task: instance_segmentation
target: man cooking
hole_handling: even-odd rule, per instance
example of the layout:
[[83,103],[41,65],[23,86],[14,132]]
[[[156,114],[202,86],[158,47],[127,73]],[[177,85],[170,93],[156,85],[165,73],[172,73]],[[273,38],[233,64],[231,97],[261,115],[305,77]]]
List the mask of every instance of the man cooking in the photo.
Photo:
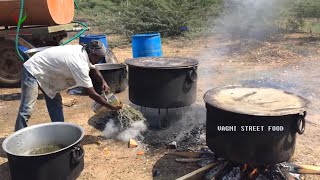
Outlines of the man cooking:
[[121,109],[121,105],[115,107],[111,105],[94,90],[90,76],[94,78],[102,84],[102,89],[107,92],[109,88],[98,69],[93,66],[106,56],[107,52],[106,48],[100,41],[94,40],[85,46],[77,45],[71,45],[52,47],[37,53],[31,57],[28,61],[23,64],[23,73],[21,87],[21,102],[15,126],[15,131],[27,127],[27,123],[32,114],[33,108],[37,99],[39,88],[44,92],[47,108],[52,122],[64,122],[62,103],[60,92],[68,88],[75,86],[83,87],[86,91],[90,98],[112,110],[117,110]]

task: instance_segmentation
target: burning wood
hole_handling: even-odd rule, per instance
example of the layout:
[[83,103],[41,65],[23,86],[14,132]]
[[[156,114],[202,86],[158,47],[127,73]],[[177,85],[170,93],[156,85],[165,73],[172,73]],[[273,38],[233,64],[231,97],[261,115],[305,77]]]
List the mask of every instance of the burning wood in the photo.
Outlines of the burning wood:
[[242,170],[242,172],[245,172],[247,168],[248,164],[244,164]]
[[[228,164],[219,172],[218,173],[215,179],[219,180],[222,179],[232,180],[236,178],[234,177],[236,176],[232,175],[231,171],[232,172],[234,167],[235,167],[233,163],[229,162],[225,163]],[[231,172],[232,177],[229,177],[229,175]]]
[[218,164],[216,161],[215,163],[211,163],[194,171],[177,179],[178,180],[185,180],[193,177],[199,174],[200,173],[201,173],[213,167]]
[[255,168],[249,175],[249,179],[255,179],[259,176],[258,169],[259,168]]
[[197,162],[202,167],[178,179],[179,180],[183,180],[192,178],[197,177],[202,173],[206,171],[204,175],[203,179],[208,180],[221,180],[219,179],[226,180],[299,180],[299,174],[320,174],[320,167],[304,165],[297,165],[290,163],[284,163],[272,165],[252,166],[248,164],[239,164],[227,161],[221,160],[216,160],[219,158],[213,157],[208,157],[207,153],[195,152],[171,152],[170,155],[178,156],[184,158],[177,158],[176,161],[185,163],[192,162]]
[[202,167],[180,178],[180,180],[189,179],[199,178],[200,174],[204,176],[200,179],[211,180],[221,180],[219,179],[226,180],[300,180],[300,175],[305,174],[320,174],[320,167],[315,166],[303,165],[298,165],[291,163],[286,162],[278,164],[262,165],[256,166],[248,164],[241,164],[223,160],[222,158],[217,158],[214,153],[210,152],[187,152],[171,152],[167,154],[183,158],[176,158],[176,161],[186,163],[190,162],[191,163],[195,162]]
[[304,165],[298,165],[290,163],[281,163],[280,166],[281,169],[287,171],[294,173],[305,174],[320,174],[320,167],[316,166]]

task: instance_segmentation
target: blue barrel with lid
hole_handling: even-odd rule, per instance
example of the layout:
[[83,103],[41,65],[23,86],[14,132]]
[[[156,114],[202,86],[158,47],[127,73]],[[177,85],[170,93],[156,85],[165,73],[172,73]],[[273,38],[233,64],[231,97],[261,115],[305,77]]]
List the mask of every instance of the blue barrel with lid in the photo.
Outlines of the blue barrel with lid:
[[[85,35],[81,35],[79,39],[79,43],[82,44],[87,44],[91,42],[93,40],[98,40],[104,44],[107,49],[108,49],[108,44],[107,40],[106,35],[102,34],[89,34]],[[105,59],[102,59],[100,63],[104,63],[106,62]]]
[[105,46],[107,48],[108,48],[108,44],[107,40],[106,35],[102,34],[90,34],[86,35],[81,35],[79,41],[80,45],[81,43],[86,44],[87,44],[91,42],[93,40],[98,40],[102,42]]
[[162,55],[162,47],[161,42],[160,33],[152,33],[148,34],[136,34],[132,36],[132,48],[133,56],[134,58],[143,57],[161,57]]

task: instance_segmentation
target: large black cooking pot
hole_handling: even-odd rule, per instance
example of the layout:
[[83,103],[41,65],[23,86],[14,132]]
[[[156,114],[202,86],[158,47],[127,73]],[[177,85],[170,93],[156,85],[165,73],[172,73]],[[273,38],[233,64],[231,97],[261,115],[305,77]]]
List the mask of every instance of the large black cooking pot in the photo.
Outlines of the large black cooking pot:
[[151,57],[150,57],[146,58],[140,58],[130,59],[126,61],[129,69],[129,98],[132,103],[145,107],[158,108],[174,108],[187,106],[192,104],[196,100],[197,80],[197,69],[198,61],[192,59],[180,58]]
[[[84,167],[84,152],[81,143],[81,141],[84,135],[82,127],[69,123],[55,122],[57,123],[51,123],[31,126],[18,131],[6,138],[3,143],[2,147],[7,154],[10,170],[12,180],[74,180],[79,176]],[[58,145],[62,148],[56,151],[39,154],[29,154],[32,150],[48,146],[49,145]]]
[[[110,90],[114,93],[118,93],[123,92],[126,88],[128,84],[127,73],[127,68],[125,64],[96,64],[97,69],[100,71],[104,79],[108,84],[110,88]],[[101,94],[102,93],[101,84],[99,83],[93,78],[93,81],[94,87],[97,93]]]
[[298,96],[280,90],[268,88],[224,87],[208,91],[204,96],[207,110],[206,129],[206,139],[208,147],[218,155],[230,161],[255,165],[274,164],[289,160],[292,156],[294,152],[296,139],[296,133],[302,134],[304,132],[305,122],[304,118],[306,114],[305,108],[306,106],[306,100]]

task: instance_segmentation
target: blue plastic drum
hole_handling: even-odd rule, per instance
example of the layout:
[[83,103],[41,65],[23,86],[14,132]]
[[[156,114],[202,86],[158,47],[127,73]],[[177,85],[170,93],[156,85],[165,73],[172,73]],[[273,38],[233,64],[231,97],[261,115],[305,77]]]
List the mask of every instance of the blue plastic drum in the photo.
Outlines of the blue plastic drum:
[[161,42],[160,33],[153,33],[149,34],[137,34],[132,36],[132,48],[133,56],[134,58],[143,57],[161,57],[162,55],[162,47]]
[[81,35],[79,40],[80,44],[82,43],[87,44],[91,42],[93,40],[98,40],[102,42],[105,46],[107,48],[108,48],[108,44],[107,40],[106,35],[100,34],[97,35],[93,34],[89,34],[87,35]]
[[[96,34],[89,34],[87,35],[81,35],[79,41],[80,45],[82,42],[83,44],[87,44],[91,42],[93,40],[98,40],[104,44],[107,49],[108,49],[108,44],[107,40],[106,35],[100,34],[94,35]],[[106,62],[105,59],[101,59],[101,62],[99,63],[104,63]]]

